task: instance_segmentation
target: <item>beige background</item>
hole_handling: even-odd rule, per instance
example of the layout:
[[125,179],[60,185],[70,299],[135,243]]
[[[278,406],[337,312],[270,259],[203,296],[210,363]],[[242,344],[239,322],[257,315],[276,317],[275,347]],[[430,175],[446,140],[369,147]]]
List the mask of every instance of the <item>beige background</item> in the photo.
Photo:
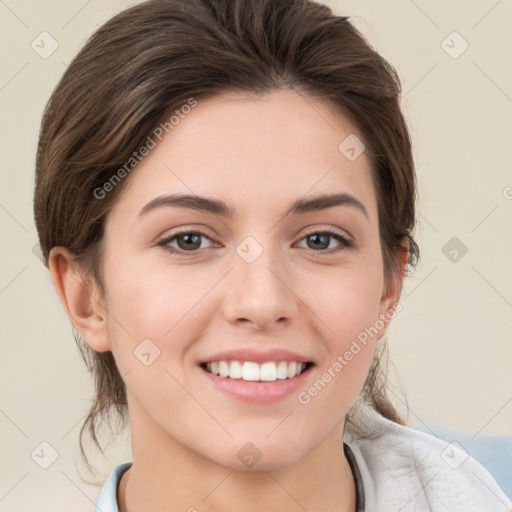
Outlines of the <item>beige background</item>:
[[[512,4],[509,0],[447,1],[327,1],[339,14],[348,14],[379,52],[396,67],[403,83],[403,107],[412,129],[420,188],[418,240],[423,258],[414,276],[407,281],[402,299],[404,308],[389,328],[390,354],[397,372],[391,372],[393,398],[402,412],[407,415],[400,384],[405,389],[411,422],[456,428],[470,435],[512,434],[512,171],[510,152],[512,129]],[[66,498],[77,509],[91,510],[100,489],[84,485],[77,471],[89,478],[78,458],[78,433],[93,388],[74,343],[69,322],[52,287],[48,271],[31,251],[37,242],[32,210],[32,198],[35,152],[42,110],[61,74],[88,36],[113,14],[135,2],[90,0],[44,1],[5,0],[0,3],[3,64],[0,73],[0,102],[3,114],[0,207],[1,244],[0,295],[2,350],[0,380],[0,424],[2,461],[0,465],[0,511],[57,511]],[[131,460],[128,433],[107,451],[108,461],[91,449],[91,458],[106,475],[115,465]],[[48,31],[60,46],[51,56],[43,60],[30,46],[42,31]],[[42,441],[48,443],[60,454],[54,464],[44,471],[31,457]],[[469,250],[455,263],[442,253],[444,245],[456,236]],[[463,48],[464,40],[470,45],[458,58],[451,58]]]

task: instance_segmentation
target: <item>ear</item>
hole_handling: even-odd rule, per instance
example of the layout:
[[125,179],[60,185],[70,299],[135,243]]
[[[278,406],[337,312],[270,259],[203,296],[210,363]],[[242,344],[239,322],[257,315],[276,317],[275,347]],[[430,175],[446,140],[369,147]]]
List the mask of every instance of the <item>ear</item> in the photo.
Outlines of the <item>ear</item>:
[[379,312],[379,318],[384,324],[381,330],[379,327],[379,332],[377,336],[377,341],[385,334],[388,324],[396,314],[402,309],[402,305],[398,304],[401,295],[408,257],[409,257],[409,243],[407,239],[404,239],[402,246],[404,250],[397,250],[395,255],[399,263],[399,272],[393,276],[390,282],[384,285],[383,293],[380,301]]
[[106,312],[102,303],[103,297],[100,296],[98,287],[92,278],[88,279],[74,254],[65,247],[52,247],[49,256],[49,266],[51,278],[55,289],[62,304],[72,324],[89,346],[94,350],[100,352],[111,350],[111,344],[108,336]]

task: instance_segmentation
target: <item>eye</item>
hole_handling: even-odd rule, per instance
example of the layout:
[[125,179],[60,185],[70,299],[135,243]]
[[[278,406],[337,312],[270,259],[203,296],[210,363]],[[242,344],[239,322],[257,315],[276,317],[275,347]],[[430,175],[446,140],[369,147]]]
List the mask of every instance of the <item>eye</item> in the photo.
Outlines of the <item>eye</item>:
[[347,249],[353,248],[355,244],[350,240],[344,236],[332,230],[326,230],[322,231],[314,232],[308,234],[300,240],[306,240],[308,248],[312,248],[315,252],[326,252],[324,251],[330,247],[330,239],[334,239],[339,242],[339,247],[330,252],[336,252]]
[[[206,247],[201,247],[201,242],[203,238],[212,242],[211,238],[207,235],[199,231],[182,231],[164,239],[157,244],[173,254],[180,256],[194,255]],[[327,251],[330,253],[352,248],[356,245],[350,240],[337,232],[328,230],[309,233],[300,240],[306,240],[309,248],[316,252],[326,252],[330,245],[330,239],[336,240],[339,246],[332,251]],[[176,241],[177,247],[170,245]]]
[[[194,254],[200,250],[201,243],[201,239],[205,238],[211,241],[210,237],[203,233],[198,231],[182,231],[174,234],[170,237],[166,238],[158,243],[157,245],[163,247],[170,252],[179,256],[187,256],[184,253]],[[177,248],[170,245],[175,240],[178,246]]]

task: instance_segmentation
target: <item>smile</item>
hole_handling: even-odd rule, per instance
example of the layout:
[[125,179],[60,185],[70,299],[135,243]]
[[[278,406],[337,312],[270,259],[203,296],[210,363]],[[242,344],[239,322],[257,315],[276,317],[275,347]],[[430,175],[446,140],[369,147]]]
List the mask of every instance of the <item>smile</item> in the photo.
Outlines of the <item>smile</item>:
[[284,361],[275,362],[271,361],[261,364],[251,361],[231,361],[222,360],[205,363],[201,365],[203,369],[212,374],[224,378],[238,380],[257,382],[272,382],[279,380],[291,379],[298,376],[310,367],[313,363],[303,363],[295,361],[288,362]]

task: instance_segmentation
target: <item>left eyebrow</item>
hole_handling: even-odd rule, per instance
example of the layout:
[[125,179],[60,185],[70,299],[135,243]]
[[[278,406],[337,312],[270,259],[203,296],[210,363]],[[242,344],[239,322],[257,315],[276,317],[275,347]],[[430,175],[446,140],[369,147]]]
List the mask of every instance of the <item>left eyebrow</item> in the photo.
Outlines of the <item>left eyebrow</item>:
[[[225,217],[233,218],[239,214],[236,208],[230,208],[224,201],[193,195],[183,195],[175,194],[160,196],[152,200],[141,209],[138,215],[140,217],[152,210],[162,207],[179,207],[192,209]],[[346,193],[340,193],[331,195],[321,195],[310,199],[302,198],[295,201],[289,206],[285,216],[292,214],[301,214],[315,211],[319,211],[337,206],[345,206],[352,207],[360,211],[369,221],[369,216],[366,208],[359,200],[350,194]]]

